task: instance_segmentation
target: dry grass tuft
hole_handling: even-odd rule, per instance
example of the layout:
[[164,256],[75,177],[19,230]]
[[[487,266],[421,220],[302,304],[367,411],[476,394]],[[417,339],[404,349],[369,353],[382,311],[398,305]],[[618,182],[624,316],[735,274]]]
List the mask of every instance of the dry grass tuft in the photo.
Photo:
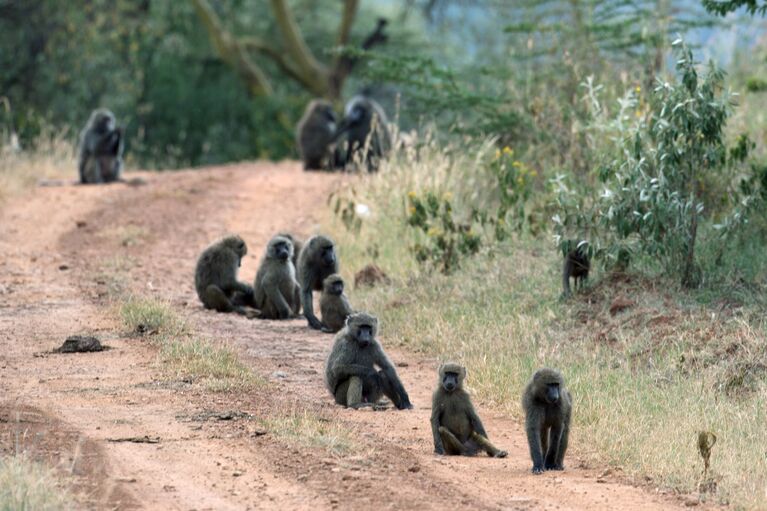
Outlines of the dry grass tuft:
[[0,205],[10,197],[20,194],[33,187],[41,179],[62,179],[74,181],[76,179],[77,169],[75,154],[72,144],[64,134],[40,136],[36,148],[24,150],[17,149],[9,144],[0,147]]
[[350,431],[348,426],[338,421],[324,418],[306,410],[292,410],[285,414],[263,420],[264,427],[277,437],[283,439],[289,444],[299,445],[312,448],[320,448],[336,454],[344,454],[353,451],[356,447],[352,439],[353,431]]
[[46,511],[57,511],[75,508],[74,501],[67,491],[63,488],[52,470],[48,469],[37,463],[31,461],[23,455],[8,456],[0,456],[0,510],[7,511],[25,510]]

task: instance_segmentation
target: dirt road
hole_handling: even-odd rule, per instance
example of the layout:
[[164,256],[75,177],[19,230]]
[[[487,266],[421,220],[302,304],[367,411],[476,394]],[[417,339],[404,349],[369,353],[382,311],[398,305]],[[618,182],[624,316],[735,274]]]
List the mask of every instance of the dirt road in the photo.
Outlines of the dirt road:
[[[204,245],[227,232],[239,232],[251,247],[240,272],[243,280],[251,280],[268,238],[280,229],[307,235],[317,232],[317,212],[325,207],[327,194],[344,178],[335,175],[302,172],[297,164],[260,163],[162,174],[145,174],[147,186],[56,187],[39,189],[6,205],[0,215],[0,448],[5,453],[24,450],[61,468],[82,495],[83,506],[95,509],[355,509],[365,505],[389,509],[433,509],[449,507],[472,509],[675,509],[682,503],[646,489],[632,487],[570,458],[566,472],[533,476],[521,425],[479,404],[491,438],[510,452],[508,459],[434,457],[428,415],[436,361],[392,350],[393,361],[408,364],[398,369],[416,407],[411,411],[347,411],[334,406],[322,385],[322,365],[332,337],[307,329],[304,321],[268,322],[204,311],[196,300],[192,280],[195,258]],[[193,383],[160,379],[155,349],[146,341],[126,334],[114,315],[109,298],[109,286],[124,286],[129,291],[167,300],[200,334],[234,345],[245,362],[270,383],[244,395],[209,393]],[[343,424],[355,444],[351,451],[337,455],[320,446],[292,442],[264,429],[264,418],[315,415],[328,424]],[[46,354],[74,333],[95,334],[113,349],[99,353],[67,355]],[[129,437],[145,437],[153,443],[120,441]]]

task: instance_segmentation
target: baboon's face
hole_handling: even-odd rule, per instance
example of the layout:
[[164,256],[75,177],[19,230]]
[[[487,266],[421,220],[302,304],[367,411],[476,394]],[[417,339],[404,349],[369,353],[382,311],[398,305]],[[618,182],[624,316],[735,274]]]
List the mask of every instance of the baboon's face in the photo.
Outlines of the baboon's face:
[[350,126],[354,126],[360,124],[366,117],[368,113],[368,109],[362,104],[358,102],[351,108],[347,115],[347,121]]
[[230,236],[224,240],[224,244],[229,248],[236,253],[239,259],[238,265],[242,264],[241,263],[241,259],[247,254],[247,247],[244,241],[238,236]]
[[352,315],[347,318],[347,323],[350,333],[351,341],[357,343],[359,348],[363,349],[367,347],[374,341],[378,323],[377,318],[366,313],[358,313]]
[[94,126],[97,131],[104,133],[114,131],[115,127],[115,119],[113,115],[109,112],[97,112],[95,119]]
[[292,245],[289,240],[283,238],[279,238],[270,242],[269,253],[269,257],[280,260],[285,261],[289,259],[292,255]]
[[344,281],[339,277],[334,278],[328,278],[325,283],[324,290],[327,294],[339,296],[343,294],[344,290]]
[[465,375],[465,369],[460,365],[453,363],[445,364],[440,368],[440,384],[446,392],[451,393],[457,389],[462,388],[463,382]]
[[335,130],[337,119],[334,111],[331,105],[323,105],[319,107],[319,114],[321,118],[325,120],[328,126],[331,130]]
[[549,404],[554,404],[558,403],[560,399],[561,381],[553,375],[546,374],[539,377],[535,383],[537,388],[535,393],[539,399]]
[[321,247],[320,252],[320,261],[323,266],[327,267],[331,267],[335,265],[336,259],[334,245],[330,244]]

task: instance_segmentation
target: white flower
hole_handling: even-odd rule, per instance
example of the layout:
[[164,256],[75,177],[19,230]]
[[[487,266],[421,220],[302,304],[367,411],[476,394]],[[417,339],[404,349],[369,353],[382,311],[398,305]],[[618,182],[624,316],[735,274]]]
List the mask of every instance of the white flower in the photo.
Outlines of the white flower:
[[370,209],[367,205],[363,204],[356,204],[355,207],[355,211],[356,215],[362,218],[366,218],[370,217],[371,214]]

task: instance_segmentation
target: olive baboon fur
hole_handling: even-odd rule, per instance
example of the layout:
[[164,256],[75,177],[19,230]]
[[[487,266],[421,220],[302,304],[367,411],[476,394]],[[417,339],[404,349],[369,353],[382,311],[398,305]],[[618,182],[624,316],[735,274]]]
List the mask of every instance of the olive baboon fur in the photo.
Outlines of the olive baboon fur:
[[387,117],[381,105],[371,98],[363,95],[356,95],[345,106],[344,118],[337,129],[336,139],[345,134],[347,142],[347,153],[345,159],[346,163],[352,162],[356,156],[367,165],[367,170],[372,172],[377,170],[381,159],[387,155],[391,148],[391,136],[389,130]]
[[327,100],[315,99],[308,104],[303,115],[298,124],[296,130],[297,143],[301,159],[303,161],[305,170],[331,170],[335,167],[334,139],[337,127],[337,118],[332,106]]
[[198,259],[195,272],[195,286],[197,293],[205,308],[212,309],[222,312],[237,312],[241,314],[247,314],[242,305],[249,303],[253,300],[253,289],[248,285],[237,280],[237,275],[242,259],[247,253],[247,247],[245,243],[239,236],[234,235],[223,238],[205,249]]
[[311,328],[322,329],[322,322],[314,315],[312,296],[312,291],[321,291],[324,279],[334,273],[338,273],[338,263],[335,250],[335,244],[330,238],[320,235],[315,235],[307,241],[299,254],[297,272],[298,283],[301,289],[301,303],[304,314]]
[[115,115],[111,111],[102,108],[93,111],[86,125],[80,135],[78,154],[78,166],[80,183],[104,183],[116,181],[120,179],[122,168],[122,155],[124,147],[123,128],[116,126]]
[[385,353],[380,343],[376,338],[378,325],[378,321],[376,317],[364,312],[358,312],[349,316],[345,327],[336,334],[333,346],[326,363],[325,372],[326,386],[335,399],[336,403],[353,408],[375,405],[383,395],[387,396],[399,410],[412,408],[409,397],[403,386],[391,361]]
[[496,448],[489,440],[483,425],[473,406],[469,394],[462,386],[467,372],[462,365],[454,363],[446,363],[440,366],[438,385],[433,394],[432,405],[431,422],[434,444],[434,450],[436,454],[461,455],[471,456],[480,451],[485,451],[489,456],[502,458],[507,456],[507,452]]
[[270,240],[256,275],[254,283],[254,305],[260,312],[259,317],[263,319],[287,319],[298,314],[300,307],[300,289],[295,277],[295,269],[292,261],[293,251],[293,246],[289,238],[277,235]]
[[546,470],[564,470],[563,460],[568,446],[568,442],[572,403],[570,393],[565,387],[564,380],[560,372],[549,368],[543,368],[536,371],[527,385],[522,400],[522,405],[526,415],[525,425],[531,457],[533,462],[532,473],[539,474]]
[[354,312],[344,292],[344,282],[342,278],[339,274],[332,274],[323,281],[323,288],[320,300],[320,309],[324,332],[333,333],[337,332],[344,327],[347,317]]

